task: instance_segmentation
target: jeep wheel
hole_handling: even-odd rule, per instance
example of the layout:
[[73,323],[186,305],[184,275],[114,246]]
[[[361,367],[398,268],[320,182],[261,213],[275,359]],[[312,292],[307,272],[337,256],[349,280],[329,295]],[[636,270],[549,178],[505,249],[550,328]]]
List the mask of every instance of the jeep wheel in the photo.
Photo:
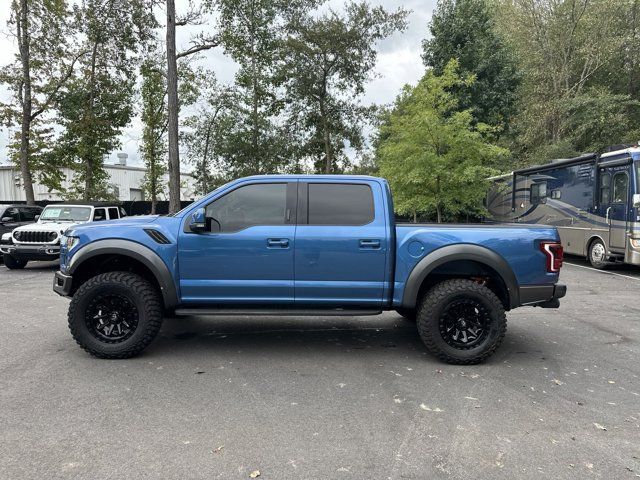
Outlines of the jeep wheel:
[[403,308],[399,308],[395,310],[400,316],[401,316],[405,319],[411,322],[415,322],[416,320],[416,311],[415,309]]
[[601,240],[597,239],[590,244],[588,255],[588,259],[593,268],[603,270],[608,267],[607,259],[608,261],[606,248],[604,244]]
[[506,318],[503,305],[496,295],[487,287],[467,279],[455,279],[442,282],[431,289],[422,299],[417,312],[417,324],[419,333],[428,350],[440,359],[450,364],[477,364],[491,356],[500,345],[506,333]]
[[8,254],[4,254],[3,259],[4,263],[7,268],[12,270],[17,269],[22,269],[26,266],[28,262],[27,260],[19,259],[13,256]]
[[137,355],[149,345],[157,335],[162,323],[162,307],[157,290],[146,280],[138,275],[124,272],[110,272],[95,276],[81,285],[74,295],[69,307],[68,317],[69,327],[73,337],[84,350],[99,358],[129,358]]

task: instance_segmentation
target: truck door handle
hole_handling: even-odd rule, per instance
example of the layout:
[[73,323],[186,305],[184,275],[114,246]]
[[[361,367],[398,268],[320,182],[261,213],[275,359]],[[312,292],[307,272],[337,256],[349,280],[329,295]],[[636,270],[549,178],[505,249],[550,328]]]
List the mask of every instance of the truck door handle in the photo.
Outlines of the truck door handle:
[[611,207],[608,207],[606,211],[606,223],[610,224],[610,219],[609,215],[610,213]]
[[362,239],[359,241],[359,245],[360,249],[380,249],[381,244],[380,240],[372,239]]
[[289,239],[282,239],[270,238],[268,239],[267,240],[267,248],[288,248],[289,246]]

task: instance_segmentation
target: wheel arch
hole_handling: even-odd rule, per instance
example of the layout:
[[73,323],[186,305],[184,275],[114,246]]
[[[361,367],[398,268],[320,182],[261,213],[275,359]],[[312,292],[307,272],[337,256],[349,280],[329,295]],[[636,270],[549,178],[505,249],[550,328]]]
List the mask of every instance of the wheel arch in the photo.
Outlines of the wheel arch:
[[517,279],[512,269],[505,259],[494,251],[481,246],[469,244],[458,244],[442,247],[428,254],[413,268],[406,282],[402,299],[402,308],[415,308],[419,298],[424,289],[439,278],[470,278],[479,273],[484,273],[495,282],[490,288],[497,294],[506,309],[514,308],[520,305],[519,290]]
[[606,250],[608,250],[608,245],[604,238],[599,234],[591,234],[591,235],[586,243],[586,255],[588,259],[590,251],[592,245],[596,240],[600,240],[603,244]]
[[120,269],[137,273],[151,281],[157,288],[162,297],[165,308],[169,309],[175,307],[178,303],[178,297],[173,278],[168,268],[161,258],[151,249],[134,241],[115,239],[107,239],[90,243],[79,250],[72,258],[67,268],[67,273],[73,277],[72,293],[88,278],[97,274]]

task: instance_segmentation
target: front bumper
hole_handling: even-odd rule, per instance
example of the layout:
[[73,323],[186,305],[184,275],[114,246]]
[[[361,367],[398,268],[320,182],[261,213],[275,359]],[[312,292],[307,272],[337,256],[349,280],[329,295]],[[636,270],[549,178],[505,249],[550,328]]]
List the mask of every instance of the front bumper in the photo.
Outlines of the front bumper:
[[71,296],[72,280],[72,276],[64,274],[58,270],[55,274],[53,282],[53,290],[60,295],[67,297]]
[[560,305],[559,299],[565,296],[567,289],[566,285],[558,284],[552,284],[548,285],[535,285],[521,286],[519,289],[520,306],[538,306],[544,308],[558,308]]
[[38,260],[49,261],[58,259],[60,255],[60,245],[35,245],[13,244],[4,244],[0,246],[0,253],[10,255],[18,259],[31,260]]

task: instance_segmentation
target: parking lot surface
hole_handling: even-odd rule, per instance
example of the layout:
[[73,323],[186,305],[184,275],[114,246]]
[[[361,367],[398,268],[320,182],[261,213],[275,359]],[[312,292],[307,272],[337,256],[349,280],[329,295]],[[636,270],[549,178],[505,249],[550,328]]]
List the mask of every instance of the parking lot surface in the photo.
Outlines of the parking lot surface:
[[55,266],[36,262],[19,272],[0,267],[0,386],[0,478],[5,479],[215,479],[245,478],[259,470],[261,479],[603,478],[640,478],[640,269],[618,268],[606,273],[591,270],[580,260],[570,258],[560,278],[570,289],[559,310],[524,308],[510,312],[507,338],[495,356],[483,365],[467,367],[444,365],[426,353],[414,326],[392,312],[376,317],[333,318],[223,317],[166,319],[158,339],[137,359],[110,361],[94,359],[75,345],[66,327],[67,301],[50,291]]

